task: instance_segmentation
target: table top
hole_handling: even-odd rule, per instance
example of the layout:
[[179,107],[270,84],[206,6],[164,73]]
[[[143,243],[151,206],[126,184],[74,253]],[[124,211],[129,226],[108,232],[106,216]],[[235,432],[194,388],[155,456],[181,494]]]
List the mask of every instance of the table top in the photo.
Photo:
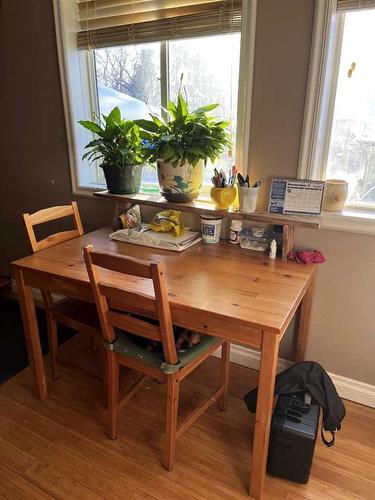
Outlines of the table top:
[[[103,228],[13,262],[14,267],[27,271],[36,271],[50,277],[51,291],[55,291],[53,283],[55,277],[89,287],[89,282],[82,254],[82,247],[88,244],[93,244],[95,249],[138,258],[161,261],[165,263],[168,289],[173,320],[178,324],[179,312],[188,310],[192,319],[202,317],[202,328],[211,328],[205,324],[215,317],[215,324],[225,323],[232,326],[234,339],[243,341],[243,333],[235,333],[243,328],[266,329],[277,334],[283,334],[294,314],[310,283],[316,265],[306,266],[291,261],[271,260],[264,255],[257,255],[227,242],[211,245],[199,243],[182,252],[175,252],[109,240],[110,228]],[[125,276],[121,280],[121,288],[153,296],[151,280]]]

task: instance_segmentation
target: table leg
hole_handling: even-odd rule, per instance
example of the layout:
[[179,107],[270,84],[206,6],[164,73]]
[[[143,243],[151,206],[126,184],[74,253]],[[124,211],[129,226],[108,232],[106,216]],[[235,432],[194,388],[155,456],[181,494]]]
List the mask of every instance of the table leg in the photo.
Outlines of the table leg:
[[35,383],[36,396],[41,400],[44,400],[48,395],[42,354],[38,326],[35,311],[35,307],[32,295],[32,291],[30,287],[25,284],[22,271],[16,268],[15,272],[17,288],[22,316],[28,354],[29,360]]
[[277,334],[264,331],[262,339],[260,372],[259,378],[257,404],[252,455],[251,473],[250,480],[250,495],[254,498],[261,499],[265,479],[268,451],[270,427],[273,407],[275,379],[276,375],[279,345],[279,337]]
[[295,362],[299,362],[304,361],[307,342],[311,311],[313,292],[314,294],[314,284],[315,280],[313,275],[308,288],[302,300],[299,321],[297,336],[295,341],[294,360]]

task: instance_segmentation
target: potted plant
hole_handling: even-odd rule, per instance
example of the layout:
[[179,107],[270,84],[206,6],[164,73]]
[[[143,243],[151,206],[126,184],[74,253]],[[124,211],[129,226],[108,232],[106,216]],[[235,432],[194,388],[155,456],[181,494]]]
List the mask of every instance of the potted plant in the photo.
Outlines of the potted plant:
[[170,120],[165,120],[150,113],[152,120],[136,120],[137,124],[142,128],[141,135],[145,142],[145,147],[149,161],[157,162],[157,172],[161,193],[169,202],[188,202],[198,197],[202,186],[204,168],[209,158],[213,162],[221,156],[225,148],[231,146],[230,137],[227,128],[231,122],[218,121],[207,113],[217,108],[218,104],[207,105],[190,112],[187,103],[180,90],[176,102],[170,101],[166,110]]
[[99,123],[91,121],[78,121],[82,126],[97,135],[98,137],[87,144],[84,148],[89,150],[83,155],[82,159],[86,158],[91,162],[97,160],[101,160],[101,166],[103,169],[109,193],[118,194],[126,194],[137,193],[140,187],[142,172],[145,161],[145,151],[143,147],[139,126],[133,120],[125,120],[121,118],[121,113],[119,108],[115,107],[108,116],[103,115],[103,122]]

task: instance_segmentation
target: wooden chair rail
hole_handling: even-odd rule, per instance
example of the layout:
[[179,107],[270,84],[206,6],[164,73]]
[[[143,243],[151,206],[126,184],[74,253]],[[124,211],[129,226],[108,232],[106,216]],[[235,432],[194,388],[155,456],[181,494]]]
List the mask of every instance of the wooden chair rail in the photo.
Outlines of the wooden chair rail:
[[200,416],[213,404],[218,402],[220,397],[224,392],[224,387],[222,386],[208,399],[197,408],[191,412],[191,414],[187,416],[179,426],[176,433],[176,439],[178,439],[185,431],[189,429]]
[[128,275],[145,278],[152,279],[152,274],[151,269],[152,263],[145,262],[138,259],[122,256],[114,254],[95,251],[96,252],[92,252],[92,263],[97,266],[103,268],[113,271]]
[[74,211],[72,205],[67,205],[63,206],[55,206],[40,210],[30,215],[26,214],[24,215],[28,215],[28,219],[32,225],[37,225],[54,220],[74,215]]
[[126,392],[119,401],[119,410],[135,395],[149,377],[148,375],[144,374],[140,376],[140,377]]
[[160,328],[146,321],[121,313],[109,310],[107,313],[107,318],[109,323],[113,326],[134,334],[139,335],[148,339],[161,342],[162,338],[161,335]]

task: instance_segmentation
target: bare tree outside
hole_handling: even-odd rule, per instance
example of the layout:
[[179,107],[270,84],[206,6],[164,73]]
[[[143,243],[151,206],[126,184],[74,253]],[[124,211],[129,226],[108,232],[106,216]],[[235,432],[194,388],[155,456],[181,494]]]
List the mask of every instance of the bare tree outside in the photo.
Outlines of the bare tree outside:
[[156,107],[160,107],[160,80],[159,57],[159,43],[105,48],[95,50],[95,60],[97,79],[97,83],[133,97],[147,103],[152,106]]

